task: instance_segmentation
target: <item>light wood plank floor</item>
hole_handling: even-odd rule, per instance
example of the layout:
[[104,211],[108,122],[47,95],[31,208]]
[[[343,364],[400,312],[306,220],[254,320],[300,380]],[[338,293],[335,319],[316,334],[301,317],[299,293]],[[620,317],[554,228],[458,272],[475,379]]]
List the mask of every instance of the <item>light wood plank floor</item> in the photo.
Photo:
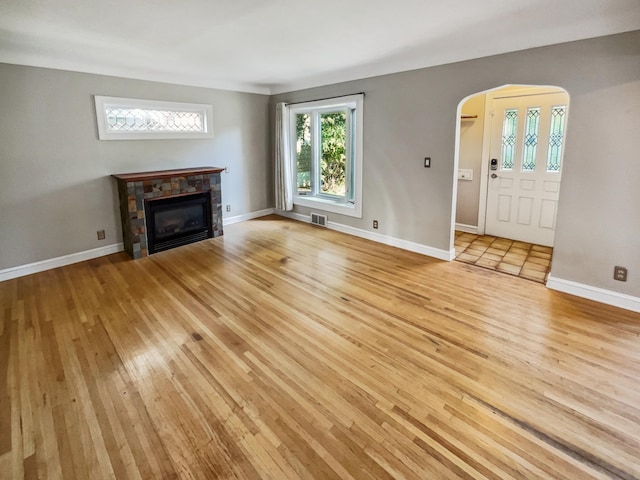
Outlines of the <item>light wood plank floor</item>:
[[133,261],[121,253],[0,284],[0,477],[4,479],[375,479],[593,479],[640,479],[640,315],[565,295],[525,280],[455,262],[444,262],[305,224],[269,217],[226,227],[225,236]]

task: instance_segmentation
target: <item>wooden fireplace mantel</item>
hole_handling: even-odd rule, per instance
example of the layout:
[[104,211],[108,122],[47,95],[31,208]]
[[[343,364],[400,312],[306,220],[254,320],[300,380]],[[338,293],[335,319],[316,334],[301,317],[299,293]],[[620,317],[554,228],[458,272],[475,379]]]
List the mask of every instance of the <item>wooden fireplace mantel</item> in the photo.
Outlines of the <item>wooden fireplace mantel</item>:
[[128,182],[132,182],[163,178],[179,177],[184,176],[200,175],[204,174],[221,173],[225,169],[217,167],[206,166],[204,167],[198,167],[179,169],[141,172],[118,174],[111,175],[114,178]]

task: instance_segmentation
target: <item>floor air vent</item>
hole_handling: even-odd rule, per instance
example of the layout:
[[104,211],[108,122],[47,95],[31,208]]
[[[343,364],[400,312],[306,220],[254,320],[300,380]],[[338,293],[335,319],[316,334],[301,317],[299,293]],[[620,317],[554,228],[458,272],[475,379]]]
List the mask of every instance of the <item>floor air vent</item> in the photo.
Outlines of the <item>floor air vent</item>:
[[326,227],[327,221],[327,216],[325,215],[320,215],[315,213],[311,213],[311,223],[317,225],[321,226]]

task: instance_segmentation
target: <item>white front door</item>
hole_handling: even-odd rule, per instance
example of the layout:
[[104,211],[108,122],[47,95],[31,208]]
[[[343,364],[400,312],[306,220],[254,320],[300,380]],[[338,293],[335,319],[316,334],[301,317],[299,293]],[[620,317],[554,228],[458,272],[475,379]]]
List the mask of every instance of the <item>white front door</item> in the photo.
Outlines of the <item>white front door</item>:
[[563,93],[544,93],[494,99],[491,131],[490,160],[488,176],[485,234],[543,245],[553,246],[556,216],[562,168],[562,160],[569,94]]

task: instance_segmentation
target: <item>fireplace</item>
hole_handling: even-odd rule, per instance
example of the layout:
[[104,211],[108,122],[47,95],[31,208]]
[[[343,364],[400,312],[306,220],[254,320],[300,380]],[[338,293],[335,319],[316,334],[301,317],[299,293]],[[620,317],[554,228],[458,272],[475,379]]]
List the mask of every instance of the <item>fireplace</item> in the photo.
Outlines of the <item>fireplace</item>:
[[124,250],[136,259],[171,248],[210,238],[215,238],[223,235],[221,189],[221,176],[222,168],[210,167],[198,167],[182,169],[134,173],[114,174],[119,194]]
[[206,192],[197,194],[159,199],[147,200],[145,210],[146,214],[148,250],[150,254],[213,237],[212,236],[210,195]]

